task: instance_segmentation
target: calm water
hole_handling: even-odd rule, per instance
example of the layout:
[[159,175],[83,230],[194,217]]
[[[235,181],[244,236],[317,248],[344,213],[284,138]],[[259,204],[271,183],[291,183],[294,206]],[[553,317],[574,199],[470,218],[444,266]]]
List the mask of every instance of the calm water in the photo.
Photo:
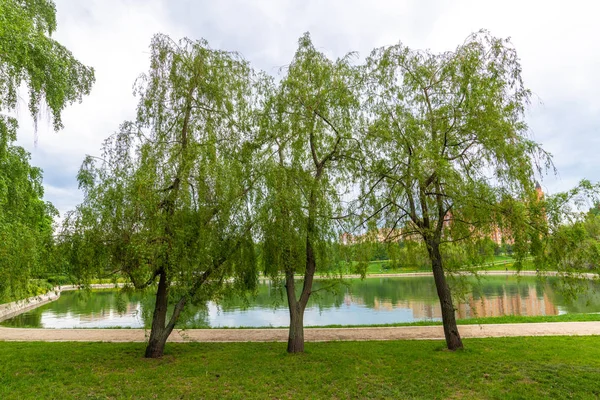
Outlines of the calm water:
[[[376,324],[430,320],[441,320],[441,314],[432,277],[407,277],[403,278],[371,278],[363,280],[350,280],[347,286],[340,286],[336,292],[320,291],[313,295],[305,314],[305,326],[338,324],[343,325]],[[136,292],[126,293],[114,289],[89,292],[63,292],[59,300],[2,322],[3,326],[58,328],[138,327],[149,326],[153,304],[153,295]],[[552,315],[583,312],[600,312],[600,294],[592,293],[571,303],[567,302],[554,287],[555,280],[549,279],[542,284],[535,277],[491,276],[482,279],[479,283],[471,279],[457,312],[459,318],[511,315]],[[211,302],[204,307],[189,307],[180,326],[193,327],[287,326],[289,320],[286,302],[282,292],[269,282],[260,285],[257,295],[242,299],[232,299],[217,305]]]

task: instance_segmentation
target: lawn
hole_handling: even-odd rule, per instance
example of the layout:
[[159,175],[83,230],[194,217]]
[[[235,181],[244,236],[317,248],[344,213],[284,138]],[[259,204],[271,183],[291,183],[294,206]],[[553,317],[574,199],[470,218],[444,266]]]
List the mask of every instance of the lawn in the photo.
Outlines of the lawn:
[[[431,272],[431,266],[421,267],[416,267],[390,268],[391,260],[378,260],[376,261],[369,261],[367,268],[367,275],[387,273],[392,273],[396,274],[418,272]],[[507,269],[511,271],[517,270],[513,267],[515,259],[511,256],[497,255],[477,269],[483,271],[503,271]],[[535,267],[530,259],[526,259],[523,263],[522,270],[535,270]]]
[[444,350],[442,341],[336,342],[307,344],[307,353],[300,355],[286,355],[284,343],[216,343],[168,344],[165,357],[158,360],[142,359],[144,345],[139,343],[46,343],[0,342],[0,399],[75,398],[97,399],[116,398],[260,398],[461,398],[494,399],[597,398],[600,394],[600,337],[583,337],[506,338],[465,340],[466,350],[452,353]]

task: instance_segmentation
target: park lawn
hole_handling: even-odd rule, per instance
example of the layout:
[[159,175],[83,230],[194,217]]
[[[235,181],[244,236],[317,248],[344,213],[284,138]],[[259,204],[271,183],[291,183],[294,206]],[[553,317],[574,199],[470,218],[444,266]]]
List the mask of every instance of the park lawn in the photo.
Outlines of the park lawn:
[[[396,274],[420,272],[431,272],[431,268],[429,266],[425,267],[412,267],[390,268],[391,260],[378,260],[369,262],[366,271],[367,275],[388,274]],[[505,271],[503,270],[515,271],[514,264],[514,257],[500,255],[499,256],[495,256],[488,262],[481,266],[476,268],[478,271]],[[535,267],[530,259],[526,259],[523,263],[521,270],[535,270]]]
[[[510,271],[514,271],[518,270],[514,266],[514,259],[511,259],[503,261],[500,260],[489,263],[481,267],[479,270],[484,271],[503,271],[506,269]],[[532,258],[528,258],[522,262],[521,271],[535,271],[537,270]]]
[[412,267],[392,268],[390,267],[391,261],[389,260],[378,260],[374,261],[369,261],[366,272],[367,276],[375,274],[399,274],[403,273],[424,272],[431,272],[431,268],[429,267],[422,268],[418,267]]
[[305,355],[286,355],[284,343],[206,343],[168,344],[165,357],[157,360],[142,359],[144,343],[72,343],[0,342],[0,399],[75,398],[98,399],[137,398],[240,398],[387,398],[526,399],[597,398],[600,394],[600,336],[586,337],[558,337],[471,339],[465,341],[465,351],[451,352],[444,350],[442,341],[342,342],[307,343]]

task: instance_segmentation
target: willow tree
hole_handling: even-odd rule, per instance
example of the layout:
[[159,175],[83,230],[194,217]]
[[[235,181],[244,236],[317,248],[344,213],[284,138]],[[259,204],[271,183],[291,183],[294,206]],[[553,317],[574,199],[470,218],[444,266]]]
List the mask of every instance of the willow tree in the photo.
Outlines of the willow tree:
[[[56,28],[56,10],[53,0],[0,0],[0,111],[13,111],[18,107],[19,89],[22,85],[27,87],[29,94],[29,110],[35,122],[43,103],[49,108],[55,130],[62,128],[61,113],[68,104],[81,100],[83,96],[88,94],[94,81],[94,70],[77,61],[70,51],[51,37]],[[10,127],[9,118],[5,115],[0,115],[0,126]]]
[[372,201],[371,208],[393,231],[421,239],[426,245],[440,302],[447,348],[453,350],[463,347],[455,319],[455,310],[446,274],[452,271],[444,254],[446,244],[452,242],[475,242],[498,228],[508,233],[514,241],[517,256],[522,257],[539,242],[539,234],[544,231],[542,213],[534,191],[534,176],[539,168],[550,167],[550,157],[529,136],[524,114],[530,95],[521,78],[521,67],[515,50],[508,40],[494,38],[486,32],[479,32],[472,35],[454,51],[437,54],[426,51],[415,51],[401,44],[374,50],[367,61],[365,73],[367,77],[366,108],[370,123],[363,139],[367,153],[365,170],[367,174],[363,194]]
[[77,61],[67,49],[50,37],[56,28],[56,11],[53,1],[37,0],[0,0],[0,275],[0,299],[22,297],[31,293],[28,288],[29,278],[45,268],[44,262],[52,243],[52,217],[57,213],[52,205],[43,201],[42,170],[29,164],[30,156],[23,148],[13,145],[17,138],[18,124],[14,114],[18,109],[19,89],[24,87],[28,88],[30,113],[36,122],[41,106],[49,108],[54,129],[58,130],[62,127],[61,113],[68,104],[81,100],[83,96],[89,94],[94,78],[93,70]]
[[29,155],[23,148],[4,142],[0,142],[0,277],[0,302],[21,298],[36,294],[36,287],[30,285],[29,278],[42,275],[48,266],[45,264],[52,249],[52,218],[57,214],[55,208],[49,203],[43,200],[42,174],[40,169],[29,164]]
[[[327,262],[329,245],[337,240],[333,218],[338,215],[345,184],[349,179],[348,172],[349,155],[357,144],[352,140],[358,101],[354,91],[357,76],[356,71],[350,64],[350,55],[334,62],[315,49],[307,33],[299,41],[299,47],[283,78],[269,100],[264,113],[263,138],[270,146],[273,156],[263,167],[266,175],[265,199],[262,205],[264,244],[263,258],[265,271],[276,280],[282,272],[285,277],[285,286],[290,316],[288,352],[296,353],[304,351],[303,315],[312,291],[313,280],[316,270],[327,271],[331,265]],[[295,274],[301,274],[303,278],[301,288],[296,287]]]
[[[156,35],[151,42],[150,71],[136,82],[135,92],[139,97],[136,121],[123,123],[118,132],[106,141],[101,158],[87,157],[80,171],[79,180],[85,196],[84,201],[70,217],[66,229],[78,251],[73,261],[97,258],[96,268],[101,271],[111,270],[128,276],[136,288],[151,286],[157,291],[146,357],[161,357],[166,341],[188,303],[210,299],[219,294],[224,285],[253,286],[256,281],[252,235],[252,211],[248,206],[253,192],[254,170],[251,161],[254,148],[253,114],[256,91],[252,70],[237,54],[211,49],[205,41],[183,40],[177,43],[163,35]],[[230,277],[240,278],[230,283]]]

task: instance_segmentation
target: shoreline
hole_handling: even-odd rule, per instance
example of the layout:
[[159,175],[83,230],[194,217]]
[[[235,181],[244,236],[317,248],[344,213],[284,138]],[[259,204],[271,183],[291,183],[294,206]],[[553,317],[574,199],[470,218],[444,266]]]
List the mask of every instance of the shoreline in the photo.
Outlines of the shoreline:
[[[0,304],[0,322],[11,318],[23,313],[34,309],[59,299],[62,291],[73,291],[82,289],[82,286],[78,285],[67,285],[63,286],[57,286],[46,293],[39,295],[7,303]],[[126,284],[119,283],[115,284],[92,284],[89,286],[93,289],[107,289],[119,287],[122,287]]]
[[[474,273],[471,271],[467,271],[458,273],[455,275],[479,275],[500,276],[504,275],[523,276],[560,276],[561,273],[557,271],[546,271],[524,270],[520,271],[512,270],[505,271],[499,270],[493,270],[489,271],[478,271]],[[370,274],[365,275],[365,279],[372,278],[404,277],[414,277],[433,276],[433,272],[427,272],[424,271],[420,272],[408,272],[392,273]],[[576,277],[592,279],[600,276],[593,273],[579,273]],[[346,274],[341,276],[342,279],[358,279],[363,278],[358,274]],[[327,279],[330,277],[324,276],[319,276],[315,275],[314,279]],[[270,278],[260,278],[266,280],[270,280]],[[336,276],[332,278],[340,278]]]

